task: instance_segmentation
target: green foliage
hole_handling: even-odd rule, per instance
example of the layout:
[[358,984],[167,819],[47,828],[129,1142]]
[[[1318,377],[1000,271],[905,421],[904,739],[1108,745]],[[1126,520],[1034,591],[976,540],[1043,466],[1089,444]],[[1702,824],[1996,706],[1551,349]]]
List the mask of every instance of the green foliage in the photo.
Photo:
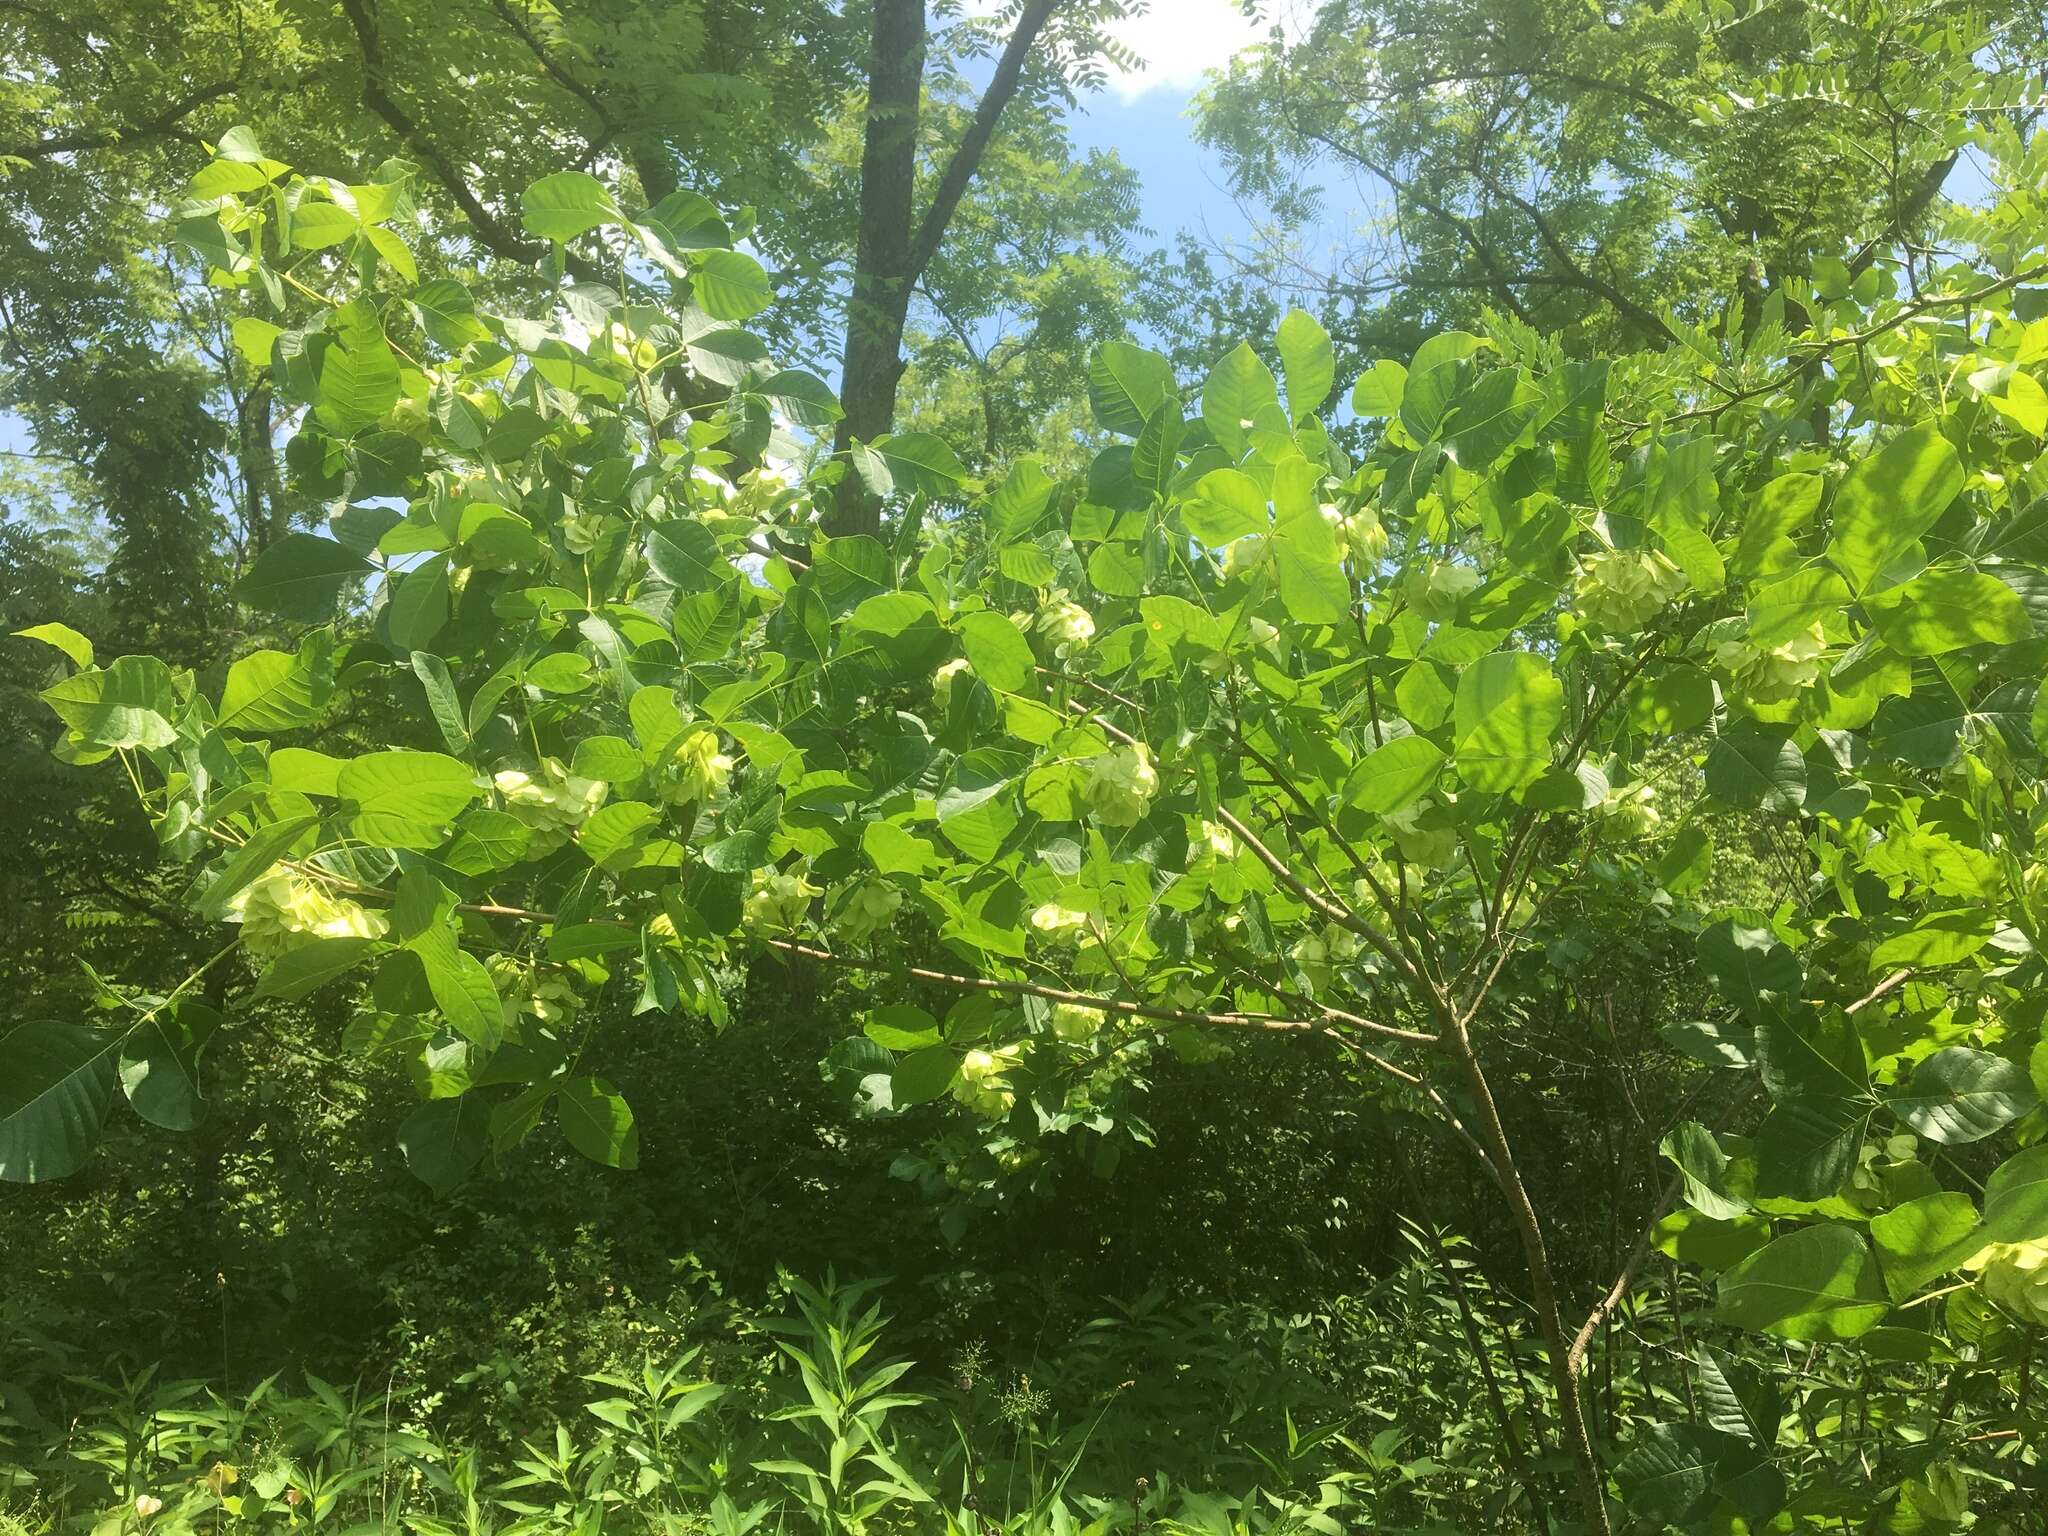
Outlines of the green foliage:
[[[406,149],[352,182],[299,174],[239,127],[64,261],[114,326],[24,315],[7,390],[103,499],[115,539],[97,605],[58,558],[9,587],[7,654],[58,723],[24,857],[69,861],[79,964],[31,933],[0,1046],[0,1179],[91,1180],[158,1131],[185,1135],[224,1294],[235,1228],[309,1221],[305,1166],[411,1171],[410,1225],[321,1252],[330,1278],[376,1251],[425,1291],[462,1290],[481,1265],[403,1238],[496,1199],[590,1204],[638,1170],[692,1187],[636,1230],[638,1277],[703,1246],[726,1276],[802,1251],[871,1274],[938,1240],[964,1257],[920,1262],[916,1354],[898,1355],[870,1285],[788,1286],[800,1318],[638,1353],[574,1316],[595,1260],[510,1255],[540,1341],[501,1371],[491,1305],[363,1354],[465,1418],[536,1427],[505,1476],[478,1453],[357,1434],[363,1411],[307,1378],[340,1429],[263,1431],[280,1449],[236,1495],[206,1480],[255,1407],[211,1404],[182,1443],[130,1387],[90,1456],[3,1398],[44,1461],[70,1456],[55,1524],[147,1521],[133,1468],[172,1444],[173,1519],[392,1521],[391,1457],[410,1465],[413,1530],[694,1523],[974,1528],[999,1458],[1007,1522],[1217,1528],[1645,1529],[1996,1528],[2039,1502],[2034,1333],[2048,1322],[2043,974],[2044,243],[2036,148],[2007,123],[2039,61],[2007,56],[2025,19],[1677,12],[1479,18],[1331,3],[1308,38],[1246,60],[1207,107],[1249,185],[1274,191],[1311,142],[1384,176],[1416,241],[1393,305],[1315,316],[1254,291],[1259,328],[1188,364],[1118,338],[1129,183],[1040,130],[1004,139],[992,163],[1041,194],[1025,218],[971,205],[929,288],[952,341],[924,344],[910,419],[854,436],[824,381],[773,356],[822,312],[788,222],[730,215],[663,175],[664,143],[612,115],[659,49],[578,89],[572,19],[495,15],[619,146],[624,185],[562,163],[545,134],[491,164],[479,202],[433,148],[507,103],[392,90],[384,50],[406,37],[500,79],[481,34],[344,3],[365,103]],[[1263,1360],[1146,1310],[1069,1346],[1215,1366],[1201,1413],[1146,1400],[1146,1372],[1032,1363],[996,1401],[921,1358],[984,1318],[1103,1275],[1118,1244],[1197,1292],[1243,1281],[1325,1310],[1266,1337],[1311,1356],[1332,1400],[1260,1396]],[[236,559],[215,527],[213,376],[152,333],[182,293],[196,273],[240,429]],[[1399,1265],[1384,1213],[1393,1180],[1483,1240],[1484,1271],[1430,1226]],[[603,1387],[593,1448],[519,1399],[579,1373]],[[516,273],[476,270],[415,207],[445,194]],[[40,139],[23,159],[40,219],[76,196]],[[1327,1294],[1337,1244],[1384,1275],[1355,1306]],[[1940,197],[1965,143],[1989,169],[1976,207]],[[861,533],[819,515],[853,485],[890,515]],[[165,277],[130,270],[161,214],[178,247]],[[643,24],[690,54],[696,7],[658,7]],[[127,915],[154,925],[111,966],[93,939]],[[1104,259],[1012,270],[1093,229]],[[785,1183],[805,1191],[807,1222],[752,1214]],[[1037,328],[1006,354],[985,327],[1021,307]]]
[[[1506,1508],[1489,1476],[1502,1451],[1474,1400],[1480,1385],[1460,1322],[1464,1305],[1488,1332],[1513,1328],[1513,1312],[1454,1243],[1435,1261],[1412,1232],[1405,1256],[1367,1296],[1336,1298],[1322,1320],[1278,1319],[1255,1308],[1167,1304],[1157,1296],[1072,1314],[1057,1341],[1040,1337],[1025,1360],[1004,1360],[973,1338],[916,1367],[888,1357],[914,1334],[864,1287],[782,1279],[762,1307],[721,1305],[699,1287],[664,1339],[630,1331],[560,1388],[558,1409],[508,1400],[476,1442],[450,1424],[448,1381],[400,1379],[396,1390],[337,1387],[315,1370],[230,1391],[215,1383],[51,1372],[27,1358],[0,1411],[0,1506],[35,1532],[89,1530],[108,1517],[173,1528],[283,1529],[310,1517],[385,1530],[620,1528],[971,1528],[983,1520],[1037,1532],[1135,1519],[1197,1530],[1221,1507],[1261,1531],[1328,1529],[1336,1522],[1498,1521]],[[1402,1413],[1375,1401],[1402,1391]],[[1445,1281],[1458,1273],[1462,1304]]]

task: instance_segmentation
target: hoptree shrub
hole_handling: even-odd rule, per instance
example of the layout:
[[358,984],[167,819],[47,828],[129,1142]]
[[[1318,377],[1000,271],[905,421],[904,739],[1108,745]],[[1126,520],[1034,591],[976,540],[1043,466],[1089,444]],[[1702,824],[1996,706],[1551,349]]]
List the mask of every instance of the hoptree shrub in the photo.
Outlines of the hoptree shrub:
[[[1086,381],[1103,448],[1073,481],[1028,458],[973,486],[944,442],[903,432],[833,461],[815,446],[837,403],[745,329],[772,291],[713,206],[689,192],[630,213],[591,175],[551,175],[525,194],[524,223],[579,274],[542,314],[492,313],[458,282],[417,280],[403,167],[361,187],[296,174],[237,131],[192,183],[178,238],[250,302],[234,344],[300,412],[286,455],[295,486],[329,516],[262,551],[238,591],[293,638],[235,661],[217,687],[51,624],[33,629],[70,663],[46,693],[68,762],[119,764],[224,947],[171,996],[126,998],[110,1022],[20,1021],[0,1044],[0,1176],[56,1179],[84,1163],[119,1090],[145,1119],[175,1131],[199,1115],[199,1054],[227,1020],[192,994],[220,966],[235,997],[291,1000],[344,980],[361,994],[345,1048],[410,1062],[424,1096],[400,1135],[412,1171],[440,1190],[537,1132],[620,1169],[637,1161],[636,1112],[585,1051],[577,1015],[597,987],[629,986],[645,1012],[721,1021],[720,970],[764,952],[878,978],[866,1033],[840,1053],[873,1113],[935,1103],[1020,1145],[1097,1130],[1103,1099],[1155,1051],[1212,1059],[1254,1030],[1325,1038],[1464,1143],[1514,1215],[1588,1529],[1610,1529],[1612,1497],[1651,1522],[1768,1521],[1794,1496],[1774,1464],[1778,1389],[1752,1366],[1707,1351],[1711,1411],[1655,1429],[1603,1467],[1575,1389],[1591,1336],[1652,1246],[1716,1274],[1721,1322],[1785,1341],[2010,1363],[2048,1313],[2048,1146],[2013,1150],[1976,1192],[1939,1155],[1998,1136],[2010,1150],[2047,1125],[2041,922],[2048,914],[2039,684],[2048,655],[2048,405],[2039,218],[2000,203],[1982,264],[1927,274],[1917,294],[1823,281],[1658,355],[1579,359],[1515,328],[1439,335],[1339,392],[1331,344],[1312,317],[1291,312],[1268,347],[1237,346],[1188,397],[1166,359],[1131,343],[1102,347]],[[1582,1325],[1569,1320],[1482,1059],[1503,996],[1539,977],[1554,914],[1591,880],[1642,891],[1644,920],[1684,927],[1724,1009],[1670,1039],[1761,1094],[1663,1140],[1673,1183],[1614,1290]],[[1718,833],[1765,819],[1790,830],[1807,876],[1775,909],[1728,913],[1705,904]],[[812,497],[847,472],[893,500],[890,536],[829,537]],[[340,713],[370,723],[376,746],[340,757],[303,744]],[[941,1014],[900,1000],[903,978],[957,995]]]

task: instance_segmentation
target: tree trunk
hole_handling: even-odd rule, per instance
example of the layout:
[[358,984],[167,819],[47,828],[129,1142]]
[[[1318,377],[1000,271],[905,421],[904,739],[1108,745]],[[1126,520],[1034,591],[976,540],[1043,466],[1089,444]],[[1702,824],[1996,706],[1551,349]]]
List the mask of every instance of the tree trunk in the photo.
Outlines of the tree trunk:
[[[915,174],[926,41],[925,0],[875,0],[854,277],[848,315],[840,395],[845,414],[836,427],[835,452],[843,457],[854,441],[878,437],[891,429],[902,365],[899,352],[915,273],[910,270],[916,232]],[[849,467],[828,529],[834,535],[875,532],[879,526],[879,504]]]
[[[915,217],[915,168],[926,32],[922,0],[876,0],[856,261],[841,384],[842,417],[835,438],[835,451],[843,459],[852,443],[891,431],[902,369],[901,345],[912,290],[926,271],[1004,113],[1020,86],[1024,63],[1063,0],[1027,0],[966,131],[940,175],[922,219]],[[826,530],[834,535],[878,531],[880,504],[849,471]]]
[[1580,1370],[1563,1323],[1542,1226],[1518,1170],[1504,1124],[1464,1023],[1454,1019],[1444,1038],[1476,1107],[1475,1135],[1497,1174],[1521,1242],[1530,1274],[1532,1307],[1545,1347],[1558,1406],[1560,1438],[1572,1462],[1588,1532],[1593,1536],[1609,1536],[1611,1528],[1606,1509],[1605,1478],[1592,1442],[1580,1389]]

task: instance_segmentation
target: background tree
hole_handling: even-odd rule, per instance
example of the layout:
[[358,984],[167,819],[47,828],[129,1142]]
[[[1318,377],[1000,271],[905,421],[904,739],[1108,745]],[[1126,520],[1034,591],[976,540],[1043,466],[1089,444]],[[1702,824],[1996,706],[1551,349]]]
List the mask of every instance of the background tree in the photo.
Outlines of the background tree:
[[[998,13],[1010,26],[986,86],[926,178],[928,190],[918,195],[927,77],[928,20],[923,0],[874,0],[855,244],[840,385],[845,413],[836,427],[835,452],[845,455],[855,441],[869,441],[892,430],[903,366],[902,341],[913,294],[946,241],[950,226],[1013,102],[1025,112],[1043,112],[1049,102],[1069,100],[1075,87],[1099,84],[1106,66],[1132,63],[1099,29],[1128,11],[1126,0],[1015,0]],[[831,526],[843,533],[872,532],[878,525],[880,502],[863,475],[844,480]],[[947,41],[948,49],[971,57],[987,44],[983,23],[963,23]]]
[[[1277,31],[1269,47],[1236,62],[1202,99],[1199,133],[1225,155],[1237,191],[1272,211],[1278,233],[1251,262],[1260,281],[1319,299],[1359,358],[1406,354],[1430,328],[1471,323],[1486,306],[1560,338],[1569,349],[1685,344],[1674,326],[1722,330],[1725,307],[1740,296],[1751,324],[1757,303],[1824,259],[1916,291],[1945,256],[1933,242],[1974,121],[2010,120],[2023,135],[2037,114],[2042,21],[2036,7],[1993,8],[1982,31],[1957,32],[1945,7],[1877,4],[1850,7],[1476,3],[1447,6],[1343,0],[1319,6],[1297,39]],[[1333,261],[1290,244],[1283,232],[1313,228],[1349,207],[1363,211]]]

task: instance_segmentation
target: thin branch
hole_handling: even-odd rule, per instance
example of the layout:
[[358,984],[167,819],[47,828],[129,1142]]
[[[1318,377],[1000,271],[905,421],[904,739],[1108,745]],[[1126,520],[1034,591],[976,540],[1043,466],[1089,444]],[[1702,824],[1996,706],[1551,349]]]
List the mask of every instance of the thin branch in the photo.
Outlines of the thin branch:
[[948,226],[1010,101],[1015,96],[1026,60],[1046,24],[1058,8],[1062,0],[1030,0],[1019,17],[967,129],[941,175],[911,247],[908,270],[901,275],[907,286],[919,280],[936,254]]
[[1651,1251],[1657,1226],[1674,1206],[1683,1187],[1683,1175],[1677,1175],[1667,1183],[1651,1215],[1642,1228],[1621,1271],[1606,1293],[1590,1312],[1571,1343],[1568,1356],[1571,1369],[1576,1373],[1581,1367],[1595,1335],[1624,1297]]
[[[2048,261],[1959,293],[1931,295],[1908,304],[1887,319],[1860,331],[1846,332],[1839,336],[1798,343],[1810,353],[1790,369],[1754,387],[1730,391],[1728,400],[1668,415],[1664,419],[1666,425],[1689,420],[1713,420],[1735,405],[1773,393],[1791,384],[1815,364],[1837,350],[1857,348],[1928,313],[1947,308],[1971,309],[1990,297],[2048,275]],[[1647,430],[1648,423],[1613,416],[1616,425],[1628,431]]]
[[494,10],[520,38],[548,76],[588,107],[608,138],[617,131],[617,125],[599,93],[567,71],[546,49],[539,38],[507,0],[491,0]]
[[760,938],[756,940],[769,948],[824,964],[931,982],[963,990],[1008,995],[1031,996],[1124,1016],[1199,1026],[1316,1033],[1342,1037],[1327,1020],[1291,1020],[1269,1015],[1186,1010],[1116,999],[1024,981],[970,976],[925,967],[870,959],[830,951],[796,941]]
[[424,161],[469,221],[483,244],[495,254],[530,265],[539,263],[548,251],[547,243],[527,240],[483,203],[452,162],[389,91],[381,40],[370,0],[341,0],[341,6],[355,34],[363,65],[362,101],[369,110],[384,121],[411,151]]
[[182,97],[152,119],[95,130],[77,130],[10,146],[0,146],[0,159],[34,160],[69,151],[119,147],[138,141],[164,137],[183,137],[177,126],[201,107],[237,91],[240,81],[230,80],[209,84]]
[[1844,1011],[1851,1015],[1878,1001],[1905,983],[1914,973],[1909,969],[1901,969],[1888,976],[1862,997],[1847,1006]]
[[1373,894],[1383,913],[1390,917],[1395,926],[1395,934],[1412,970],[1419,975],[1425,970],[1424,958],[1408,931],[1406,920],[1405,902],[1398,903],[1369,865],[1352,845],[1294,783],[1281,767],[1257,748],[1244,733],[1241,722],[1233,711],[1232,730],[1239,747],[1257,762],[1306,815],[1310,816],[1340,850]]
[[1322,917],[1364,938],[1412,984],[1427,993],[1406,957],[1392,939],[1375,926],[1357,915],[1347,906],[1331,901],[1305,884],[1286,862],[1273,853],[1251,828],[1226,807],[1218,805],[1218,813],[1225,825],[1301,900]]

